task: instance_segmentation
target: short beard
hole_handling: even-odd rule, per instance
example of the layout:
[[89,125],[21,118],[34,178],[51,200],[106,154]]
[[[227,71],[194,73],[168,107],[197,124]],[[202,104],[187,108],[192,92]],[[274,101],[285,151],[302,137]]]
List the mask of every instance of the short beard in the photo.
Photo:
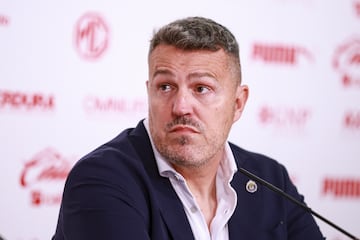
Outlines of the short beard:
[[[191,137],[182,135],[175,139],[172,140],[175,142],[169,143],[163,141],[160,136],[155,133],[152,135],[154,142],[155,146],[158,151],[168,162],[174,166],[189,168],[199,168],[207,164],[210,160],[215,154],[217,149],[210,149],[211,154],[206,150],[206,146],[197,146],[199,147],[192,146]],[[191,126],[198,130],[201,134],[205,131],[201,124],[194,120],[190,117],[186,116],[179,116],[165,126],[165,131],[167,132],[171,130],[175,125]],[[205,150],[209,154],[203,154]],[[216,150],[213,152],[211,151]]]
[[189,139],[187,137],[183,136],[182,135],[178,141],[181,146],[184,146],[189,143]]
[[204,156],[204,147],[199,146],[197,148],[191,145],[191,139],[186,136],[181,136],[175,140],[177,145],[177,146],[167,144],[160,141],[154,141],[158,143],[155,145],[158,151],[168,162],[174,166],[189,168],[199,168],[207,164],[213,156],[213,154]]
[[[189,168],[199,168],[207,164],[208,163],[210,158],[202,159],[198,159],[196,162],[192,156],[193,155],[184,154],[185,149],[182,151],[177,151],[173,149],[169,148],[169,145],[159,144],[157,147],[157,149],[162,156],[170,163],[174,166],[184,167]],[[186,137],[181,137],[178,141],[179,144],[184,148],[186,148],[186,146],[189,141],[190,140]],[[198,154],[194,154],[198,156],[199,156],[199,152]]]

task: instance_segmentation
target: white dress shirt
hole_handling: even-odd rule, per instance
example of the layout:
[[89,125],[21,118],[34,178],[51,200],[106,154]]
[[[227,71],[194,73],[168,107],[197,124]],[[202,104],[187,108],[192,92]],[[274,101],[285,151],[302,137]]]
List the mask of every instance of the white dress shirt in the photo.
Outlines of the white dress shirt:
[[144,124],[149,135],[160,175],[169,179],[175,191],[182,202],[183,206],[194,236],[196,240],[229,240],[228,224],[227,223],[234,211],[237,203],[237,194],[230,184],[234,174],[237,170],[237,168],[233,154],[228,143],[225,146],[225,153],[217,172],[216,179],[216,186],[217,206],[216,213],[212,221],[209,230],[205,219],[200,209],[183,176],[176,171],[162,155],[158,152],[153,143],[149,129],[148,119],[144,119]]

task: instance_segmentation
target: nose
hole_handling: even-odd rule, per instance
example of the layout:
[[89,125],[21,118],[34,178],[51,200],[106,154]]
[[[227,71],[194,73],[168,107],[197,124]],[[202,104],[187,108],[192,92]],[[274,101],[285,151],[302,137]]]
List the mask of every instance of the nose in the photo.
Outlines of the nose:
[[192,101],[191,93],[187,91],[189,90],[183,89],[179,89],[175,95],[174,98],[172,109],[174,115],[179,116],[187,115],[191,113],[192,109],[192,105],[191,101]]

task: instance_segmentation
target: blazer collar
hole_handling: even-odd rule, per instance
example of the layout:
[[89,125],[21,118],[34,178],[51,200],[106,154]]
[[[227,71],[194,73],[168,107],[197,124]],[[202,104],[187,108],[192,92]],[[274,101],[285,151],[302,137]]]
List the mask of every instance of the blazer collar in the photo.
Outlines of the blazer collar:
[[[249,228],[256,228],[259,224],[259,220],[262,219],[263,207],[263,187],[258,183],[256,192],[251,192],[247,190],[247,183],[251,180],[246,176],[238,171],[234,176],[233,180],[231,183],[237,194],[237,206],[232,216],[229,221],[228,225],[229,229],[229,239],[248,239],[252,237],[248,235],[252,230]],[[237,164],[238,168],[242,167],[249,170],[254,174],[258,174],[257,170],[251,166],[251,159],[248,159],[248,156],[244,154],[240,151],[232,144],[230,144]]]

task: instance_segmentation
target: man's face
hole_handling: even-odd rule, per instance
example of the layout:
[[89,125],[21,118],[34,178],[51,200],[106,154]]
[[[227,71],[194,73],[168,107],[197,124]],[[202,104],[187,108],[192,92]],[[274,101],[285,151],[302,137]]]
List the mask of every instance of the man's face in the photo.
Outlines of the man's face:
[[160,154],[175,166],[192,167],[199,167],[213,159],[218,160],[223,156],[224,144],[228,136],[232,124],[239,119],[247,98],[248,90],[246,86],[238,86],[234,73],[230,69],[229,58],[222,49],[215,52],[204,50],[184,51],[168,45],[158,45],[149,56],[149,78],[147,85],[149,108],[149,119],[150,131],[156,147]]

